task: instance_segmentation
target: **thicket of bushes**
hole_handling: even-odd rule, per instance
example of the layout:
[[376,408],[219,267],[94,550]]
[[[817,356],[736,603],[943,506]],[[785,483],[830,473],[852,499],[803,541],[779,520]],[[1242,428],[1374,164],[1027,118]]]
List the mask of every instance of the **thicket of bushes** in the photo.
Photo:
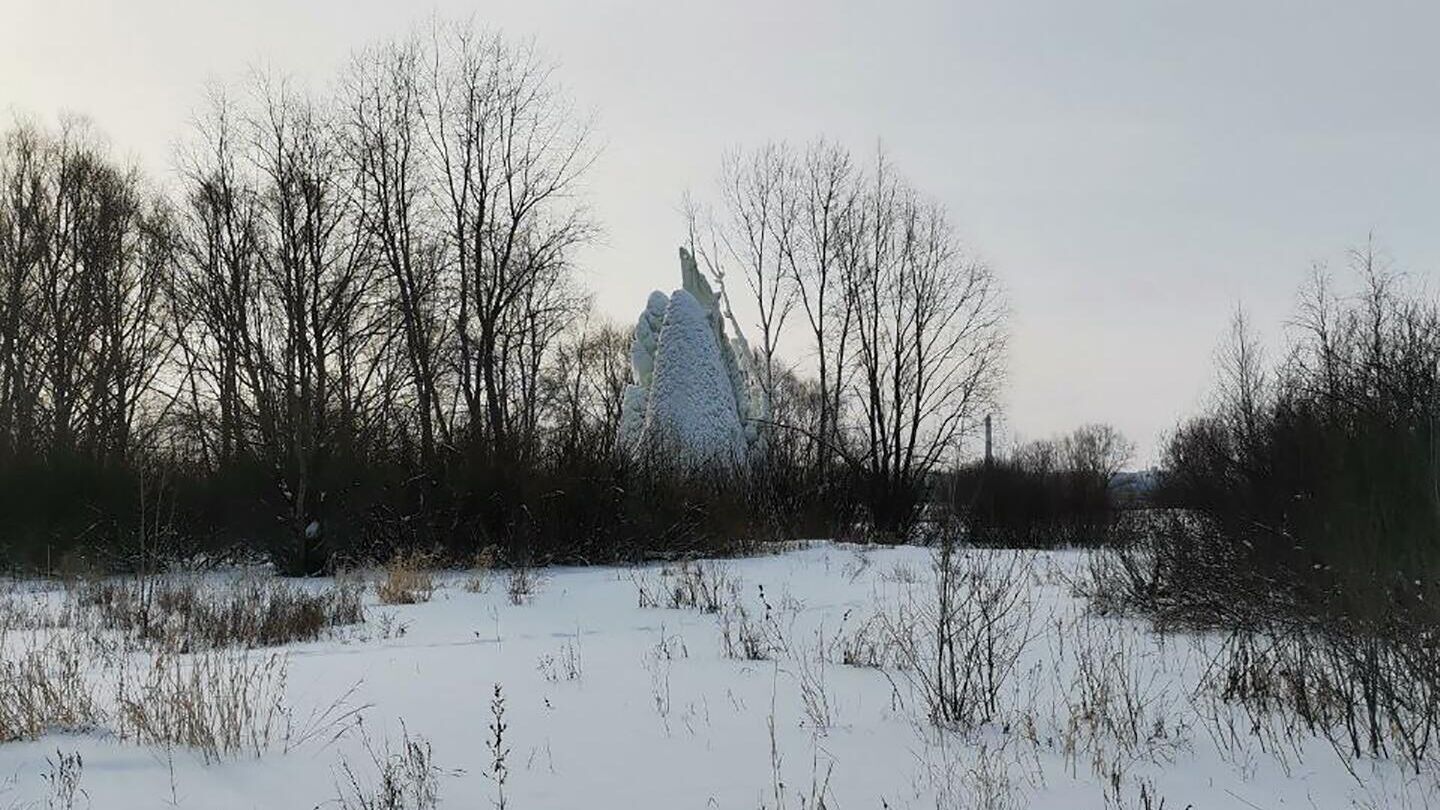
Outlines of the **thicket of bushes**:
[[514,564],[594,563],[647,558],[740,553],[763,541],[801,537],[830,537],[849,530],[856,515],[844,472],[830,479],[774,456],[747,472],[683,471],[630,460],[602,450],[504,465],[493,459],[455,457],[431,475],[406,465],[369,462],[340,465],[312,484],[325,495],[311,531],[296,531],[286,519],[289,501],[269,470],[256,463],[238,463],[216,470],[165,458],[107,467],[79,462],[66,466],[39,460],[26,464],[0,464],[0,508],[7,517],[0,531],[0,559],[7,567],[60,573],[130,569],[186,558],[272,560],[287,574],[318,574],[336,563],[384,560],[403,550],[425,550],[441,560],[464,561],[487,549]]
[[963,517],[969,540],[977,544],[1029,548],[1049,548],[1105,544],[1110,541],[1120,510],[1111,490],[1112,479],[1133,454],[1133,445],[1108,424],[1085,425],[1062,437],[1029,441],[987,462],[982,461],[963,466],[945,482],[952,508]]
[[1230,341],[1222,353],[1219,394],[1211,411],[1180,426],[1167,448],[1164,498],[1193,515],[1157,535],[1168,548],[1155,575],[1169,600],[1213,599],[1218,588],[1226,601],[1244,600],[1257,612],[1285,602],[1305,615],[1385,626],[1408,616],[1430,618],[1440,582],[1440,391],[1440,308],[1425,291],[1410,287],[1367,249],[1353,257],[1359,290],[1348,296],[1336,295],[1328,278],[1318,272],[1303,293],[1280,359],[1268,364],[1243,317],[1237,316]]

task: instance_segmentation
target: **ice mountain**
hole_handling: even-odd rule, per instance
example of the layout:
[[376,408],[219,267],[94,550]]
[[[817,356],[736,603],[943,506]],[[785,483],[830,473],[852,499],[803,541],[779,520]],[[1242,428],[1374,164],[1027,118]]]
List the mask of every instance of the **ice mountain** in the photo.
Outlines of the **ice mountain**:
[[633,455],[687,466],[734,468],[747,464],[762,448],[768,405],[754,373],[748,346],[732,316],[729,321],[737,336],[728,339],[720,306],[722,302],[699,271],[689,251],[680,248],[682,287],[668,296],[659,291],[652,293],[635,327],[631,350],[632,382],[625,390],[619,437],[621,448]]

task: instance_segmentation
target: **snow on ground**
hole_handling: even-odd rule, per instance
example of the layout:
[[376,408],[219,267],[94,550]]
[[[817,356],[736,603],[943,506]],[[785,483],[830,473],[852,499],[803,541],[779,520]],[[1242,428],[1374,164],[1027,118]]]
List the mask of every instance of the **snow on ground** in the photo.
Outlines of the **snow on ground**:
[[[1032,639],[1004,688],[996,720],[970,731],[935,731],[911,677],[900,671],[825,662],[877,612],[896,617],[931,594],[931,555],[927,550],[819,544],[777,555],[707,564],[734,585],[750,619],[780,633],[785,649],[771,661],[726,658],[721,627],[736,632],[736,615],[637,605],[642,585],[663,602],[676,581],[658,566],[548,569],[538,592],[524,604],[511,604],[502,571],[483,594],[469,591],[461,574],[447,575],[430,603],[393,607],[369,603],[367,623],[321,642],[289,646],[286,696],[295,718],[323,711],[343,695],[364,722],[291,751],[208,764],[192,751],[143,747],[102,732],[45,735],[39,740],[0,745],[0,808],[47,806],[47,759],[78,751],[83,759],[81,807],[296,808],[336,806],[346,762],[363,782],[375,776],[368,750],[399,746],[402,733],[428,740],[440,768],[440,807],[481,808],[498,799],[489,769],[493,686],[501,684],[509,771],[505,788],[507,808],[805,808],[821,793],[827,808],[1096,807],[1237,808],[1429,806],[1435,777],[1408,777],[1397,763],[1346,762],[1321,740],[1265,746],[1240,723],[1240,745],[1221,745],[1216,723],[1204,719],[1215,705],[1194,696],[1208,660],[1204,638],[1155,636],[1140,622],[1088,616],[1066,581],[1083,563],[1080,551],[1039,554],[1024,575]],[[1103,701],[1138,703],[1137,723],[1101,728],[1092,709]]]

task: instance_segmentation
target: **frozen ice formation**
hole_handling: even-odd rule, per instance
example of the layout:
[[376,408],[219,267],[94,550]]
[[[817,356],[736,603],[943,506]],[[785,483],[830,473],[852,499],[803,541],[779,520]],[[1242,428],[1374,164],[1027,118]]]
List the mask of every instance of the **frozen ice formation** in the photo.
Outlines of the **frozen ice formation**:
[[[690,252],[681,247],[682,288],[667,296],[658,290],[651,294],[635,326],[631,351],[632,383],[625,388],[618,444],[630,454],[679,463],[688,467],[741,467],[763,451],[764,427],[769,417],[768,403],[756,376],[750,351],[728,307],[722,316],[722,301],[700,272]],[[735,338],[726,337],[726,319],[735,331]]]

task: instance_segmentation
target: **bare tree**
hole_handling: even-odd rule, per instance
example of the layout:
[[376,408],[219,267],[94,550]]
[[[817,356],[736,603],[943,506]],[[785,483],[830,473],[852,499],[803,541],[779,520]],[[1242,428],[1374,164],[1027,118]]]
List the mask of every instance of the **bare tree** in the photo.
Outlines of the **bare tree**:
[[[371,408],[386,337],[375,291],[378,265],[370,258],[371,236],[360,218],[359,176],[348,168],[338,124],[314,102],[293,92],[284,81],[257,78],[252,109],[242,112],[218,94],[187,157],[187,270],[175,287],[175,311],[191,314],[174,325],[183,350],[184,389],[201,430],[202,445],[215,447],[219,464],[248,457],[273,470],[295,554],[288,562],[309,573],[324,559],[312,553],[321,532],[327,477],[338,453],[353,461]],[[219,415],[218,438],[210,442],[203,427],[212,402]]]
[[37,280],[50,243],[49,231],[55,195],[50,186],[52,154],[43,131],[32,125],[22,125],[7,133],[0,165],[4,196],[0,206],[0,325],[0,413],[0,437],[9,456],[23,452],[34,433],[38,410],[41,377],[36,350],[40,324],[33,318],[38,293]]
[[630,334],[608,320],[597,323],[587,321],[578,329],[573,330],[556,352],[548,373],[548,409],[555,421],[556,449],[563,457],[587,453],[596,458],[606,458],[612,455],[620,422],[624,389],[630,378]]
[[965,255],[941,205],[925,199],[895,175],[882,153],[869,181],[870,188],[848,224],[844,250],[854,252],[846,267],[845,289],[855,315],[854,389],[859,419],[860,452],[854,462],[865,480],[872,521],[880,531],[904,533],[910,526],[927,477],[935,465],[957,450],[960,442],[992,402],[1001,379],[1005,340],[1000,288],[989,268]]
[[859,196],[858,177],[850,153],[841,147],[822,139],[808,146],[799,162],[789,162],[780,190],[777,243],[782,271],[791,285],[806,320],[817,366],[819,415],[815,445],[816,460],[822,468],[829,465],[833,447],[838,444],[845,370],[854,312],[852,298],[845,294],[842,283],[842,241],[848,220],[854,215]]
[[1235,417],[1230,427],[1237,437],[1248,440],[1256,432],[1266,390],[1268,384],[1263,355],[1258,339],[1243,308],[1237,306],[1231,320],[1230,333],[1217,358],[1219,369],[1219,395],[1223,401],[1222,409]]
[[0,161],[5,196],[0,201],[0,394],[0,424],[12,452],[58,456],[84,455],[101,462],[124,462],[144,407],[170,348],[164,332],[162,291],[168,286],[174,258],[173,223],[161,198],[146,188],[136,170],[116,164],[86,121],[67,118],[54,133],[27,124],[8,134]]
[[1133,443],[1111,425],[1095,423],[1081,426],[1063,438],[1060,445],[1066,467],[1071,472],[1089,477],[1103,486],[1107,484],[1133,456],[1135,447]]
[[[720,178],[722,212],[718,217],[709,213],[710,245],[698,244],[698,254],[723,287],[726,263],[737,266],[756,307],[761,342],[759,349],[761,382],[768,397],[773,397],[776,373],[776,356],[782,331],[795,303],[794,289],[783,269],[781,245],[783,206],[787,201],[783,192],[792,159],[784,145],[771,143],[749,153],[737,150],[723,157]],[[692,207],[690,215],[693,219],[700,212]]]
[[291,524],[301,553],[297,565],[306,572],[316,569],[307,548],[323,528],[324,478],[333,459],[337,429],[352,403],[339,401],[343,347],[355,351],[354,337],[370,276],[364,254],[366,235],[356,221],[358,188],[345,167],[337,128],[311,101],[295,95],[284,85],[262,84],[259,116],[253,125],[255,162],[262,180],[262,225],[267,249],[260,254],[263,277],[262,296],[267,299],[271,330],[261,333],[260,350],[252,354],[267,402],[262,409],[273,432],[265,443],[281,476]]
[[[261,249],[260,205],[234,103],[218,88],[212,91],[209,110],[196,121],[194,142],[182,157],[185,203],[183,250],[186,255],[186,271],[174,287],[175,334],[184,359],[184,385],[202,453],[213,463],[229,463],[247,451],[246,426],[254,415],[244,387],[256,388],[258,380],[241,372],[250,368]],[[218,433],[213,443],[203,425],[212,399],[218,411]]]
[[419,429],[420,457],[427,468],[435,465],[437,428],[448,433],[442,402],[442,351],[446,336],[442,249],[427,218],[426,188],[429,181],[423,123],[425,51],[417,38],[411,38],[368,49],[355,58],[348,75],[347,151],[352,165],[361,178],[361,221],[384,268],[396,318],[403,338],[404,355],[415,406],[411,411]]
[[595,228],[576,198],[579,182],[594,158],[591,129],[552,82],[550,65],[529,46],[514,46],[497,34],[480,34],[464,26],[436,27],[428,57],[431,62],[424,121],[437,166],[441,232],[458,277],[458,304],[455,326],[458,342],[459,384],[473,430],[488,438],[491,447],[506,453],[525,443],[535,424],[536,395],[542,356],[581,302],[570,288],[569,252],[592,235]]

